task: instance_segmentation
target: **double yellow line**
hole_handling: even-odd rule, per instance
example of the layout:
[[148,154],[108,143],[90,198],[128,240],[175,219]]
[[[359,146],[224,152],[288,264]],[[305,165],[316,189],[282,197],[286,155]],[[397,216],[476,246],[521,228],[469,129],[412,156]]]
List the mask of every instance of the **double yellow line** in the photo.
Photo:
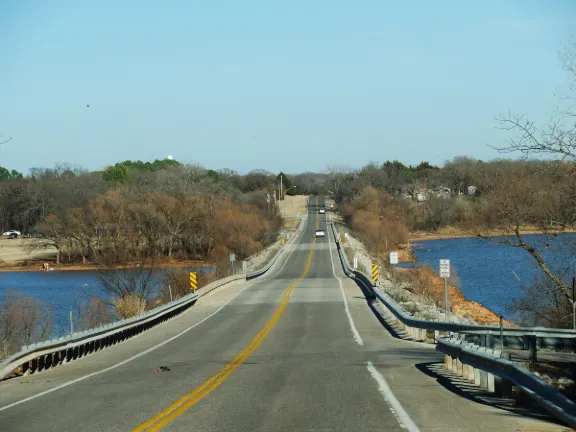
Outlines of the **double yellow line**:
[[[313,255],[316,238],[313,238],[312,245],[307,260],[305,268],[303,272],[299,278],[293,281],[284,293],[280,304],[266,324],[252,340],[249,345],[245,348],[221,370],[210,378],[203,384],[190,393],[185,395],[163,411],[149,420],[134,429],[134,432],[149,431],[158,431],[178,417],[217,387],[230,375],[247,360],[252,353],[257,349],[275,325],[286,308],[292,292],[298,283],[305,278],[310,268]],[[316,229],[318,229],[319,223],[318,214],[316,213],[315,221]],[[316,203],[318,206],[318,198],[316,198]]]

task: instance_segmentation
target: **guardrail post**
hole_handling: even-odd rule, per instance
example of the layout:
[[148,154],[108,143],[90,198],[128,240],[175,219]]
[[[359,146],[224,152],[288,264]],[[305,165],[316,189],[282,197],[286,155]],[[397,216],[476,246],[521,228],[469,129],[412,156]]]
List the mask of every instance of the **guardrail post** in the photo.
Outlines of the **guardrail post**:
[[[487,373],[487,389],[488,391],[493,393],[495,392],[496,384],[496,379],[495,375],[491,373]],[[498,357],[500,357],[500,352],[498,352],[494,350],[489,350],[488,354]]]
[[[499,396],[503,398],[511,398],[513,395],[513,383],[501,377],[495,376],[495,393]],[[511,361],[511,353],[502,353],[502,358],[506,360]]]
[[[487,389],[488,387],[488,375],[486,371],[480,370],[479,371],[479,386],[482,388]],[[487,351],[486,347],[482,347],[478,349],[479,352],[486,353]]]
[[469,381],[474,382],[475,376],[475,368],[471,365],[466,365],[468,366],[467,371],[466,379]]
[[485,347],[489,349],[492,349],[494,345],[493,338],[494,340],[492,333],[488,332],[485,336]]
[[528,343],[529,355],[529,359],[531,367],[534,367],[537,361],[537,342],[536,335],[527,335]]
[[478,386],[482,385],[481,384],[481,370],[476,368],[474,370],[474,384]]
[[26,362],[21,365],[22,369],[22,372],[23,376],[27,376],[30,373],[29,368],[29,362]]
[[32,374],[36,372],[38,368],[38,358],[35,358],[30,361],[30,374]]

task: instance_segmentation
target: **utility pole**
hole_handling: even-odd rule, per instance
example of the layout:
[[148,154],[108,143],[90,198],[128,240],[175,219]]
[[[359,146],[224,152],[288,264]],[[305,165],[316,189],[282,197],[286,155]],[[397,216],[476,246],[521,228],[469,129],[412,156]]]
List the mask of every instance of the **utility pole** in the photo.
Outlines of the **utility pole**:
[[280,214],[282,214],[281,208],[282,206],[282,195],[283,177],[281,173],[280,176],[280,189],[279,200],[280,200],[279,204],[280,208]]

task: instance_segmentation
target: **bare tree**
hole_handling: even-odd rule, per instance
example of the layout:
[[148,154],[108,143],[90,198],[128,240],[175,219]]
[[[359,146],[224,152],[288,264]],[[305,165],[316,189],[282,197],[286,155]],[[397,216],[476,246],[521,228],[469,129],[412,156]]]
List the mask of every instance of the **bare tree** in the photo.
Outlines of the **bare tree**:
[[[527,165],[521,174],[501,171],[497,176],[497,183],[491,192],[491,210],[500,216],[507,224],[513,235],[506,235],[501,239],[477,233],[479,237],[522,249],[530,255],[554,286],[556,291],[562,294],[566,300],[574,301],[570,287],[544,255],[560,234],[575,226],[572,198],[576,195],[576,184],[572,174],[576,172],[576,113],[571,106],[566,109],[558,109],[553,119],[541,128],[524,116],[511,114],[501,115],[496,119],[502,129],[516,132],[516,136],[508,140],[505,147],[497,148],[502,153],[518,152],[527,157],[534,154],[542,154],[555,156],[568,163],[569,176],[564,177],[564,182],[544,185],[533,178],[528,179],[532,166]],[[576,95],[576,40],[572,40],[561,54],[564,68],[569,73],[568,91],[563,101],[573,100]],[[530,222],[536,226],[545,239],[538,247],[532,242],[528,241],[522,233],[522,223]],[[554,179],[557,174],[548,172],[548,179]]]
[[568,107],[564,108],[559,107],[549,123],[541,127],[523,115],[509,113],[498,116],[496,120],[501,128],[508,131],[513,131],[517,133],[516,137],[508,140],[506,146],[496,149],[503,153],[519,152],[527,156],[534,154],[547,154],[574,161],[576,157],[576,110],[573,103],[576,98],[576,38],[571,40],[560,54],[564,70],[569,74],[565,94],[559,99],[568,103]]
[[3,139],[4,135],[3,133],[0,133],[0,145],[2,145],[8,143],[12,138],[13,137],[4,138]]
[[517,314],[519,323],[526,325],[543,326],[558,328],[572,328],[572,307],[570,299],[561,291],[553,280],[543,274],[527,285],[520,281],[522,284],[523,296],[513,300],[506,308],[511,313]]
[[76,328],[79,330],[87,330],[95,328],[111,322],[114,317],[113,311],[111,309],[111,304],[103,299],[92,295],[88,300],[81,301],[76,304],[77,321]]
[[0,359],[6,357],[10,354],[20,349],[21,345],[27,345],[47,339],[51,334],[53,329],[52,324],[53,311],[51,307],[40,301],[28,296],[24,296],[17,290],[6,295],[0,302]]
[[[546,172],[535,172],[530,165],[525,165],[518,170],[502,169],[488,175],[482,187],[485,193],[483,202],[477,208],[477,215],[484,218],[484,222],[479,222],[475,230],[476,236],[488,241],[518,248],[528,253],[543,272],[566,298],[572,299],[571,288],[565,281],[555,267],[557,257],[547,258],[545,253],[562,233],[573,227],[576,221],[574,213],[566,210],[567,197],[573,194],[573,186],[569,182],[559,183],[543,182],[542,179],[551,178]],[[543,236],[539,242],[527,238],[523,232],[528,228],[534,229]],[[498,236],[492,235],[497,230]]]

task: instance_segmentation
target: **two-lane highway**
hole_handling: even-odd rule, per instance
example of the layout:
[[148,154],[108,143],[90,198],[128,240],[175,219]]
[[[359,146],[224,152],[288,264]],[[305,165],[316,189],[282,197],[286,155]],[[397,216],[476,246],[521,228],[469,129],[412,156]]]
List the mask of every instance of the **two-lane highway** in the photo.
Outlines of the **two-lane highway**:
[[[185,313],[126,342],[67,365],[36,375],[14,379],[0,384],[0,431],[143,431],[158,430],[181,431],[276,431],[525,430],[559,430],[554,425],[513,415],[505,411],[462,398],[439,385],[434,378],[424,373],[416,366],[441,361],[432,347],[392,339],[371,312],[358,287],[343,275],[326,222],[326,215],[318,213],[318,206],[324,206],[323,199],[313,198],[310,202],[307,226],[299,240],[287,246],[287,251],[265,279],[233,285],[207,297]],[[314,232],[317,227],[326,228],[327,238],[315,239]],[[168,372],[154,372],[160,366],[168,366]]]

